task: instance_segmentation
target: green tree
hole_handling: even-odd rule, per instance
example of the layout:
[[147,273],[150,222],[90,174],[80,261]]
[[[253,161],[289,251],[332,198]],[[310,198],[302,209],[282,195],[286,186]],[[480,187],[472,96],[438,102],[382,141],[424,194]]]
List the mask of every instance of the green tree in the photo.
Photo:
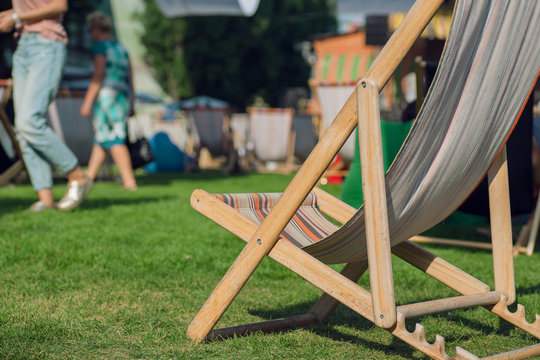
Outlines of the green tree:
[[141,38],[142,43],[146,49],[146,60],[154,69],[157,80],[164,88],[173,99],[178,100],[189,97],[194,95],[190,77],[187,70],[184,59],[184,42],[186,27],[186,21],[183,19],[169,19],[164,16],[156,5],[155,0],[143,0],[145,7],[145,12],[137,15],[138,20],[142,23],[144,31]]
[[254,96],[260,96],[268,103],[275,106],[286,88],[299,86],[306,87],[310,72],[310,67],[302,57],[299,46],[302,41],[309,40],[311,36],[335,30],[336,24],[332,0],[292,0],[282,1],[262,0],[255,15],[249,18],[217,16],[207,17],[189,17],[178,19],[166,19],[159,11],[153,0],[144,0],[147,9],[140,17],[145,30],[142,41],[147,51],[148,60],[155,70],[159,81],[164,84],[173,97],[179,99],[194,95],[207,95],[226,100],[239,108],[243,108],[251,102]]

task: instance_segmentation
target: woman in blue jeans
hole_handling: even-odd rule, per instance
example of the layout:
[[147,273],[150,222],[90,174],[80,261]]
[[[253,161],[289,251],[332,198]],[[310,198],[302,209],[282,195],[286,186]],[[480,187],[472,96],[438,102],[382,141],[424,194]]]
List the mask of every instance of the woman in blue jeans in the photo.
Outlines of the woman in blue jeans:
[[[17,48],[13,56],[13,90],[15,117],[15,127],[26,167],[32,184],[38,195],[39,200],[31,206],[30,211],[41,211],[49,209],[70,210],[78,206],[92,189],[93,184],[78,165],[77,159],[70,149],[59,139],[47,124],[46,111],[56,94],[61,79],[66,56],[67,35],[61,23],[63,14],[68,10],[67,0],[12,0],[13,9],[0,12],[0,32],[9,32],[15,29],[15,35],[18,39]],[[51,188],[53,184],[51,165],[68,176],[68,189],[63,198],[55,205]]]

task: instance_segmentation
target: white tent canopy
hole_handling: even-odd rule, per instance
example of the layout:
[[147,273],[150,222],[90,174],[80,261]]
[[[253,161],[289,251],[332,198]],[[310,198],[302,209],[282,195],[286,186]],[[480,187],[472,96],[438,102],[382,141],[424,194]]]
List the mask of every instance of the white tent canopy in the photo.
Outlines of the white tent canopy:
[[411,7],[415,0],[337,0],[337,13],[340,14],[360,13],[368,15],[384,15],[396,12],[407,12]]
[[237,16],[252,16],[256,11],[259,4],[259,0],[156,0],[157,4],[160,9],[167,17],[196,16],[224,15]]

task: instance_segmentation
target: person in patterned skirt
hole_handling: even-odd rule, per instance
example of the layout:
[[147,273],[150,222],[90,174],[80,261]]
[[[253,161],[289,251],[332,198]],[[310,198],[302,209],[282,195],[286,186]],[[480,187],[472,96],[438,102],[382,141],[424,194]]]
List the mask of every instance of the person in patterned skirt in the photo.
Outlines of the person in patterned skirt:
[[89,117],[93,106],[94,143],[88,166],[87,173],[90,179],[94,180],[106,157],[106,151],[110,150],[113,159],[120,172],[124,188],[130,190],[137,189],[136,181],[134,177],[130,157],[126,144],[126,119],[133,110],[133,92],[131,68],[128,54],[124,46],[111,35],[112,22],[109,16],[99,11],[96,11],[88,15],[87,20],[90,34],[94,42],[92,49],[94,67],[94,71],[91,81],[80,110],[81,116]]

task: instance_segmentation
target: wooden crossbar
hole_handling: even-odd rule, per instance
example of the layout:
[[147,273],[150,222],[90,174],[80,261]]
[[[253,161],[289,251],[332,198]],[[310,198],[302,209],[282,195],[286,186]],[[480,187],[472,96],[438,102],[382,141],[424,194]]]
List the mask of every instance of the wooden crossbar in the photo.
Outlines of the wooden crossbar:
[[18,160],[14,163],[7,169],[2,173],[0,175],[0,186],[2,186],[6,184],[13,178],[19,174],[19,173],[25,169],[24,163],[20,160]]
[[540,344],[537,344],[526,347],[503,353],[482,358],[484,360],[505,360],[510,359],[515,360],[526,359],[530,359],[536,356],[540,356]]
[[406,318],[411,318],[434,314],[444,312],[468,308],[477,306],[492,305],[497,303],[500,299],[502,294],[495,291],[486,293],[482,293],[471,295],[466,295],[440,299],[404,305],[398,306],[396,311],[400,313]]

